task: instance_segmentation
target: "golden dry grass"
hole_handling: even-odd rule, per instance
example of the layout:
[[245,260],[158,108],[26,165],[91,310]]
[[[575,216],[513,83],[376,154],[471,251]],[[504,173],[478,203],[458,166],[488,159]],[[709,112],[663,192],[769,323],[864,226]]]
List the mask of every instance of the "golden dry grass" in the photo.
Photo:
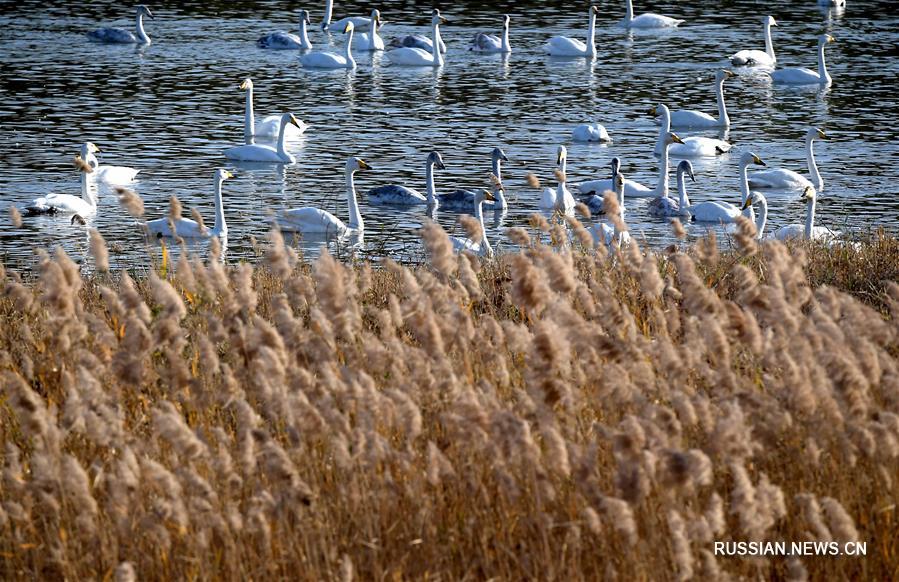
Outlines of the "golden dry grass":
[[[881,234],[857,249],[740,241],[740,248],[720,254],[712,242],[659,254],[591,248],[579,222],[570,218],[575,247],[552,224],[534,220],[556,243],[549,247],[521,228],[508,233],[524,249],[489,261],[454,254],[443,230],[428,224],[422,235],[431,258],[428,266],[342,264],[326,254],[311,263],[301,262],[274,232],[261,265],[226,266],[193,258],[135,280],[122,272],[83,276],[65,254],[44,255],[33,281],[0,271],[0,576],[4,579],[393,579],[708,580],[733,578],[892,579],[899,566],[899,529],[896,512],[899,445],[899,242]],[[868,541],[864,558],[729,558],[713,556],[713,541]],[[91,241],[103,263],[102,237]]]

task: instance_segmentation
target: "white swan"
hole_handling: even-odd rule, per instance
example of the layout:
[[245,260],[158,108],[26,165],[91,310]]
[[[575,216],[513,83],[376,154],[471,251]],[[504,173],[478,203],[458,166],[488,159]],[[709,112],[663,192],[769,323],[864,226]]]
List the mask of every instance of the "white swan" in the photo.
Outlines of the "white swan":
[[[146,223],[148,232],[158,237],[205,238],[215,237],[224,238],[227,234],[227,226],[225,220],[222,201],[222,183],[227,179],[234,177],[232,173],[223,169],[217,169],[214,175],[214,188],[215,222],[212,229],[202,227],[194,220],[183,218],[172,219],[168,217],[153,220]],[[173,224],[175,228],[174,234],[171,229]]]
[[749,178],[749,185],[754,188],[792,190],[803,190],[807,187],[813,187],[820,191],[824,188],[823,180],[818,170],[814,156],[813,143],[815,139],[826,139],[826,134],[818,128],[809,128],[806,133],[805,144],[807,167],[811,180],[794,171],[779,168],[760,171],[752,174]]
[[373,188],[367,192],[370,204],[377,205],[387,204],[408,206],[419,205],[426,205],[435,208],[438,204],[434,182],[434,168],[446,169],[441,156],[437,151],[433,151],[427,156],[426,167],[426,195],[422,195],[420,192],[402,185],[390,185]]
[[143,16],[147,15],[150,19],[154,18],[149,8],[146,5],[140,4],[135,7],[136,14],[135,21],[135,33],[121,28],[103,28],[87,33],[88,39],[95,42],[114,44],[142,44],[149,45],[151,40],[144,30],[143,21]]
[[308,11],[302,8],[299,12],[300,17],[299,32],[299,36],[287,32],[279,31],[271,33],[257,39],[257,46],[261,48],[275,50],[308,50],[312,48],[307,31],[307,27],[311,22]]
[[[240,89],[246,91],[245,104],[244,136],[245,144],[251,145],[255,143],[255,138],[278,139],[280,130],[282,115],[276,114],[266,116],[256,122],[254,114],[254,84],[248,77],[240,84]],[[297,125],[291,124],[285,127],[286,137],[292,139],[298,138],[306,130],[307,126],[304,122],[297,120]]]
[[578,142],[597,142],[608,143],[612,141],[611,137],[605,127],[599,123],[592,123],[588,124],[582,124],[574,128],[572,135],[572,140]]
[[378,33],[378,29],[381,22],[379,10],[373,8],[371,15],[372,28],[370,33],[360,33],[358,45],[365,51],[372,52],[385,49],[385,45],[382,39]]
[[358,205],[356,192],[354,184],[354,174],[358,171],[371,170],[370,166],[360,158],[351,157],[346,161],[345,172],[345,180],[349,217],[348,225],[332,214],[319,208],[308,207],[286,210],[277,216],[276,220],[280,228],[284,230],[305,233],[313,233],[343,236],[353,231],[360,232],[364,230],[364,222]]
[[344,54],[340,55],[334,52],[322,51],[311,52],[300,56],[300,61],[303,66],[307,68],[314,68],[337,69],[343,68],[350,69],[355,68],[356,64],[351,52],[351,48],[354,31],[354,25],[350,22],[345,25],[343,32],[347,35],[344,47]]
[[471,42],[469,48],[470,51],[485,53],[509,53],[512,51],[509,38],[510,19],[510,15],[504,15],[502,33],[500,37],[485,33],[476,33]]
[[[498,146],[491,153],[491,166],[492,174],[496,179],[496,187],[494,191],[494,201],[485,203],[489,210],[502,210],[507,208],[507,202],[502,185],[501,163],[509,159]],[[455,210],[470,210],[473,206],[478,190],[457,190],[453,192],[436,196],[440,208]]]
[[477,190],[474,200],[474,216],[479,221],[482,235],[480,241],[474,241],[470,238],[450,237],[455,251],[459,252],[466,251],[481,256],[493,256],[493,251],[487,238],[486,230],[483,218],[483,205],[485,201],[494,201],[493,195],[486,190]]
[[93,215],[97,210],[97,201],[96,186],[88,178],[88,174],[93,172],[92,167],[89,163],[81,166],[81,192],[80,196],[50,193],[45,196],[34,199],[29,205],[25,207],[26,215],[30,216],[43,214],[52,215],[60,214],[69,215],[77,215],[83,218]]
[[[409,66],[443,66],[444,60],[442,51],[437,51],[436,54],[417,47],[403,47],[390,50],[386,54],[390,61],[396,65]],[[434,10],[431,21],[432,33],[432,45],[436,43],[439,36],[439,24],[445,20],[438,11]]]
[[680,216],[679,202],[669,197],[669,150],[672,144],[683,144],[683,140],[673,133],[669,132],[663,136],[662,141],[663,146],[660,154],[659,171],[659,181],[655,191],[656,197],[651,200],[648,206],[648,211],[650,215],[657,216]]
[[[719,139],[694,136],[683,139],[678,145],[670,147],[670,152],[672,156],[680,158],[713,157],[727,152],[733,147],[729,142]],[[655,149],[655,154],[660,155],[666,138],[671,128],[670,111],[663,103],[651,109],[653,117],[660,116],[661,124],[659,135]]]
[[620,26],[631,28],[663,28],[676,27],[685,21],[682,19],[677,19],[653,13],[644,13],[638,16],[634,17],[634,12],[632,0],[626,0],[626,14],[624,18],[620,23]]
[[226,157],[233,160],[256,162],[283,163],[296,163],[296,158],[285,150],[286,130],[287,125],[291,124],[299,128],[303,126],[290,112],[280,115],[280,120],[277,147],[261,144],[247,144],[230,148],[224,151]]
[[[617,242],[618,246],[626,246],[630,241],[630,235],[628,231],[620,231],[615,227],[602,222],[599,222],[588,229],[596,244],[603,244],[610,247]],[[624,211],[624,192],[626,180],[622,174],[616,173],[612,180],[614,188],[619,200],[619,205],[622,215]]]
[[767,221],[768,207],[766,198],[761,193],[755,192],[751,192],[743,205],[744,215],[748,210],[753,215],[752,208],[757,201],[761,208],[755,220],[756,232],[756,238],[760,240],[764,238],[764,232]]
[[346,17],[331,23],[333,4],[333,0],[326,0],[324,18],[321,26],[322,30],[329,30],[332,32],[340,32],[345,30],[346,24],[351,23],[353,24],[357,32],[365,32],[371,29],[372,20],[367,17]]
[[595,37],[595,29],[598,10],[597,6],[590,6],[588,13],[589,21],[586,39],[587,43],[581,41],[570,37],[556,36],[552,37],[542,46],[545,53],[551,56],[568,57],[585,57],[592,58],[596,56]]
[[547,187],[543,191],[539,205],[542,210],[551,211],[558,211],[568,214],[572,212],[576,203],[573,196],[567,187],[566,182],[567,160],[567,150],[564,145],[557,148],[557,159],[556,157],[558,186],[554,189]]
[[[413,34],[394,38],[389,45],[393,48],[398,48],[405,47],[422,49],[428,52],[433,52],[433,43],[431,39],[426,36],[418,34]],[[442,39],[438,28],[436,37],[437,43],[440,48],[441,53],[446,53],[447,49],[446,45]],[[440,11],[437,8],[432,11],[432,17],[436,15],[440,15]]]
[[[576,185],[576,188],[582,196],[590,197],[584,201],[593,212],[600,212],[601,210],[593,210],[597,206],[601,209],[604,191],[614,190],[614,176],[620,172],[621,163],[619,158],[616,157],[611,159],[612,172],[611,174],[612,178],[586,181]],[[651,197],[655,196],[655,190],[635,181],[625,178],[624,183],[624,193],[629,197]]]
[[87,142],[81,146],[81,158],[91,166],[93,170],[90,177],[99,182],[114,185],[124,185],[129,184],[134,181],[140,170],[129,167],[121,166],[100,165],[94,154],[101,152],[100,148],[91,142]]
[[826,227],[818,226],[814,226],[817,193],[811,186],[805,188],[800,199],[806,202],[806,219],[804,224],[790,224],[777,229],[771,233],[770,237],[780,240],[786,240],[803,238],[807,239],[822,240],[832,240],[841,234],[837,231],[833,231]]
[[817,3],[819,6],[823,6],[828,7],[826,6],[839,7],[845,7],[846,3],[846,0],[818,0]]
[[785,68],[773,71],[770,75],[774,83],[779,84],[802,85],[815,84],[828,85],[832,82],[832,78],[827,71],[826,66],[824,50],[826,45],[831,42],[835,42],[834,37],[828,34],[823,34],[819,36],[818,45],[818,72],[803,67],[795,68]]
[[739,51],[730,56],[730,62],[735,66],[762,66],[773,67],[776,63],[776,57],[774,52],[771,34],[771,26],[778,26],[776,20],[771,16],[767,16],[762,20],[764,21],[765,51],[754,49]]
[[[709,128],[729,127],[730,121],[727,111],[724,99],[724,92],[723,85],[725,80],[734,76],[733,72],[726,70],[718,70],[715,76],[715,89],[718,112],[718,117],[716,118],[704,112],[693,110],[678,110],[670,112],[670,123],[672,127]],[[662,123],[657,118],[656,123]]]
[[688,160],[684,160],[679,163],[677,170],[677,185],[679,196],[679,208],[682,216],[689,217],[694,221],[716,223],[733,223],[741,213],[741,209],[732,204],[719,201],[707,201],[696,204],[691,204],[686,191],[685,178],[687,174],[695,183],[695,177],[691,162]]

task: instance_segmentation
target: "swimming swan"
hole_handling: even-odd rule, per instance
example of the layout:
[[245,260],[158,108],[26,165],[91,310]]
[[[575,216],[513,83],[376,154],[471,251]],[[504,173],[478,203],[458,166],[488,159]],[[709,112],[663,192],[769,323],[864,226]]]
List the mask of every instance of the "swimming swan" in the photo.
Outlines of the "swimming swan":
[[556,36],[552,37],[542,46],[545,53],[551,56],[568,57],[586,57],[591,58],[596,56],[595,37],[595,28],[598,9],[596,6],[590,6],[588,13],[589,21],[586,39],[587,43],[581,41],[570,37]]
[[840,233],[823,226],[814,226],[817,193],[811,186],[805,188],[799,200],[805,201],[807,207],[805,224],[790,224],[777,229],[771,233],[770,237],[780,240],[786,240],[803,238],[807,239],[822,240],[830,240],[838,237]]
[[749,178],[749,185],[754,188],[768,189],[803,190],[808,187],[814,187],[818,191],[822,191],[824,187],[823,180],[818,170],[814,156],[813,143],[815,139],[826,139],[826,134],[818,128],[809,128],[806,133],[805,144],[807,167],[811,180],[794,171],[779,168],[755,172]]
[[558,181],[558,185],[556,189],[546,187],[542,194],[539,206],[542,210],[551,211],[558,211],[568,214],[572,212],[576,203],[573,196],[568,188],[566,184],[567,160],[567,150],[564,145],[557,148],[557,156],[556,161],[557,165],[556,176]]
[[739,51],[730,56],[730,62],[735,66],[764,66],[773,67],[776,63],[776,57],[774,52],[771,34],[771,26],[778,26],[776,21],[771,15],[764,18],[765,52],[756,49],[744,50]]
[[[501,163],[509,160],[501,149],[497,147],[491,151],[491,170],[497,187],[494,191],[494,201],[484,203],[489,210],[502,210],[507,208],[507,202],[502,185]],[[476,195],[479,190],[458,190],[454,192],[436,196],[440,208],[456,210],[470,210],[473,206]]]
[[331,23],[332,16],[333,0],[326,0],[324,18],[321,26],[322,30],[334,32],[340,32],[345,30],[346,24],[351,23],[353,24],[357,32],[370,31],[372,22],[370,18],[366,17],[346,17]]
[[364,230],[364,222],[358,205],[356,192],[354,184],[354,175],[357,171],[372,170],[371,166],[358,157],[351,157],[346,161],[345,172],[345,180],[349,217],[349,226],[328,211],[317,208],[308,207],[286,210],[276,217],[277,222],[280,227],[285,230],[304,233],[321,233],[330,235],[343,236],[351,232],[360,232]]
[[103,28],[87,33],[88,39],[94,42],[113,44],[142,44],[147,45],[151,44],[151,40],[144,30],[143,21],[143,16],[145,15],[152,19],[154,18],[149,8],[146,5],[140,4],[135,7],[136,14],[135,21],[135,34],[129,31],[121,28]]
[[761,209],[755,220],[756,232],[756,238],[760,240],[764,238],[764,232],[767,221],[768,207],[766,198],[760,192],[751,192],[742,207],[745,214],[748,210],[753,215],[752,208],[755,203],[759,203]]
[[[718,112],[718,117],[716,118],[704,112],[693,110],[678,110],[670,112],[670,123],[672,127],[708,128],[729,127],[730,123],[730,119],[728,115],[724,99],[724,92],[723,85],[725,80],[734,76],[733,72],[726,70],[718,70],[715,76],[715,89]],[[660,124],[660,119],[655,121]]]
[[[159,237],[204,238],[216,237],[223,238],[227,235],[227,227],[224,216],[222,200],[222,183],[226,180],[234,177],[232,173],[223,169],[217,169],[214,175],[215,224],[212,229],[205,228],[193,220],[179,217],[174,219],[168,217],[148,221],[146,225],[149,232]],[[175,228],[174,235],[171,229],[172,224]]]
[[426,196],[415,190],[402,185],[390,185],[373,188],[367,192],[370,204],[377,205],[401,205],[405,206],[424,205],[434,208],[438,203],[434,183],[434,168],[446,169],[441,156],[437,151],[433,151],[427,156],[426,167]]
[[[409,66],[431,66],[438,67],[444,64],[443,52],[438,50],[436,54],[417,47],[402,47],[390,50],[386,54],[390,61],[396,65]],[[432,46],[439,37],[439,24],[445,20],[436,9],[431,19],[432,35]]]
[[493,196],[488,190],[477,190],[474,200],[474,216],[479,221],[482,235],[480,241],[474,241],[470,238],[450,237],[450,239],[456,252],[470,252],[480,256],[493,256],[493,251],[488,241],[483,218],[483,204],[487,201],[495,201]]
[[80,167],[81,175],[81,192],[80,196],[50,193],[45,196],[34,199],[25,209],[27,216],[40,215],[44,214],[51,215],[61,214],[68,215],[77,215],[83,218],[95,214],[97,210],[97,200],[96,187],[88,180],[88,174],[93,172],[92,166],[85,161]]
[[626,15],[619,25],[628,28],[641,28],[645,29],[652,28],[663,28],[676,27],[685,21],[682,19],[677,19],[653,13],[645,13],[635,17],[632,0],[626,0]]
[[[428,52],[433,52],[433,44],[432,40],[423,35],[417,34],[413,34],[394,38],[389,45],[393,48],[399,48],[403,47],[416,48],[420,48]],[[437,35],[437,43],[440,48],[441,53],[446,53],[447,49],[446,45],[442,39],[438,28]],[[440,11],[437,9],[432,9],[432,16],[439,15]]]
[[828,43],[835,42],[835,38],[828,34],[823,34],[819,36],[818,45],[818,72],[803,67],[795,68],[786,68],[773,71],[770,75],[774,83],[779,84],[802,85],[815,84],[828,85],[832,82],[832,78],[827,71],[824,51],[825,47]]
[[599,123],[592,123],[590,124],[582,124],[576,127],[572,133],[572,140],[578,142],[597,142],[608,143],[612,141],[605,127]]
[[300,61],[303,66],[307,68],[315,68],[338,69],[342,68],[351,69],[355,68],[356,63],[351,54],[351,47],[354,30],[354,24],[349,21],[342,30],[347,35],[344,48],[344,54],[340,55],[332,52],[322,51],[311,52],[301,56]]
[[[601,208],[604,192],[610,190],[614,190],[614,176],[620,172],[621,164],[620,159],[616,157],[611,160],[612,173],[611,174],[612,178],[592,180],[583,182],[576,186],[576,188],[582,196],[589,196],[590,198],[584,201],[593,212],[599,212],[593,208],[597,205]],[[655,190],[635,181],[625,178],[624,183],[624,193],[629,197],[651,197],[655,196]]]
[[291,112],[280,115],[280,119],[277,148],[262,144],[247,144],[230,148],[224,151],[226,157],[233,160],[256,162],[283,163],[296,163],[296,158],[285,150],[286,126],[292,124],[299,129],[303,127]]
[[308,37],[307,26],[311,24],[309,12],[303,8],[299,12],[300,17],[299,32],[299,36],[287,32],[279,31],[271,33],[259,38],[256,43],[259,48],[275,50],[308,50],[313,47]]
[[114,185],[125,185],[133,182],[140,170],[129,167],[121,166],[100,165],[94,153],[100,153],[100,148],[91,142],[87,142],[81,146],[81,158],[91,166],[93,170],[89,176],[99,182]]
[[[678,145],[670,147],[670,152],[672,156],[680,158],[713,157],[725,153],[731,149],[732,145],[724,140],[695,136],[684,138]],[[667,135],[670,131],[671,126],[669,109],[663,103],[652,108],[651,113],[652,117],[661,117],[661,125],[659,135],[655,149],[655,154],[660,155]]]
[[683,144],[684,142],[674,133],[668,132],[663,136],[662,141],[663,146],[661,152],[659,166],[659,179],[658,184],[655,190],[656,196],[649,204],[648,209],[649,214],[655,216],[680,216],[679,202],[669,197],[669,150],[672,144]]
[[[596,244],[603,244],[611,247],[617,242],[619,247],[627,245],[630,241],[630,235],[628,231],[624,230],[619,231],[617,226],[611,226],[603,222],[599,222],[588,229]],[[624,213],[624,191],[626,180],[622,174],[616,173],[612,180],[614,186],[614,190],[618,196],[620,212]]]
[[[274,139],[279,137],[282,115],[276,114],[265,116],[256,124],[254,114],[254,84],[248,77],[240,84],[240,89],[246,91],[245,104],[244,136],[245,144],[250,145],[255,144],[255,138]],[[285,127],[286,137],[292,139],[298,138],[306,130],[307,126],[304,122],[297,120],[297,125],[291,124]]]
[[682,216],[689,217],[694,221],[716,223],[733,223],[741,213],[741,209],[732,204],[718,201],[707,201],[696,204],[691,204],[686,191],[685,176],[688,175],[695,183],[695,177],[690,160],[684,160],[679,163],[677,170],[677,185],[679,197],[679,209]]
[[381,22],[379,10],[373,8],[371,15],[371,21],[373,25],[370,33],[360,33],[358,43],[362,50],[372,52],[385,49],[385,45],[382,39],[378,33],[378,29]]
[[485,53],[512,53],[509,38],[510,16],[504,14],[503,27],[501,37],[485,33],[476,33],[471,42],[469,48],[470,51]]

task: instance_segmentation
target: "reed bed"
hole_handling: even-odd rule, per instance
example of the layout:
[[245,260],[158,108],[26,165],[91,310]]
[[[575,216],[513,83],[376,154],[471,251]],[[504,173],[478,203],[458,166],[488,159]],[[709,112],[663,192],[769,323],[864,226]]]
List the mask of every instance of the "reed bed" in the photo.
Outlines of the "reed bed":
[[[654,254],[633,243],[625,250],[593,248],[578,221],[569,220],[575,236],[539,218],[535,230],[511,229],[520,251],[485,260],[455,254],[442,228],[429,223],[421,234],[430,259],[426,265],[342,263],[326,253],[309,263],[272,231],[260,264],[231,266],[182,254],[176,265],[160,264],[142,276],[99,270],[87,276],[61,251],[41,255],[33,279],[0,270],[0,576],[4,579],[68,579],[549,580],[824,579],[894,579],[899,565],[899,360],[899,242],[882,234],[854,248],[754,242],[749,224],[727,253],[711,240]],[[714,541],[867,541],[866,557],[726,557],[713,555]],[[98,234],[90,242],[98,267],[107,267],[105,244]]]

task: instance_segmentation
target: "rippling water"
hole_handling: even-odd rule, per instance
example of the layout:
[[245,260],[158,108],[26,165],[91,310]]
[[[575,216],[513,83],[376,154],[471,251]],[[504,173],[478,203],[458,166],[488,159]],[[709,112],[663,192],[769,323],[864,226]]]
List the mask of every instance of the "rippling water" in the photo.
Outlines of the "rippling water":
[[[740,152],[750,148],[770,164],[806,172],[802,138],[809,125],[824,128],[832,140],[816,143],[816,155],[826,186],[818,204],[818,224],[861,233],[881,225],[895,231],[899,214],[896,130],[899,23],[890,2],[851,1],[842,15],[818,8],[814,0],[779,2],[773,10],[761,2],[638,2],[638,8],[687,19],[678,30],[629,33],[614,26],[622,14],[609,12],[616,2],[601,3],[595,60],[558,60],[545,57],[539,47],[553,34],[583,37],[587,21],[583,5],[554,2],[453,3],[441,6],[451,21],[441,29],[449,48],[446,65],[438,70],[391,67],[384,55],[356,52],[357,70],[331,72],[302,69],[295,52],[258,50],[253,42],[264,32],[297,28],[296,4],[281,2],[197,2],[152,6],[156,18],[145,25],[154,43],[146,48],[92,44],[83,34],[101,25],[132,26],[132,7],[103,1],[80,5],[27,1],[5,6],[0,23],[0,134],[6,152],[0,170],[0,255],[7,264],[28,264],[34,247],[62,244],[76,258],[86,255],[87,231],[61,218],[30,218],[17,230],[4,214],[7,205],[22,205],[47,192],[78,194],[78,180],[70,160],[85,140],[102,146],[101,163],[139,167],[142,173],[134,188],[144,198],[149,218],[165,215],[170,195],[177,195],[186,207],[196,206],[212,224],[212,173],[219,166],[233,169],[238,178],[224,184],[229,262],[253,255],[251,237],[264,238],[269,215],[276,210],[315,204],[346,218],[342,171],[346,156],[360,155],[376,169],[357,176],[357,190],[398,182],[424,190],[424,160],[430,149],[440,150],[448,168],[437,175],[437,192],[487,185],[490,149],[500,145],[512,160],[503,170],[511,207],[503,216],[486,215],[491,240],[502,245],[504,228],[525,223],[536,207],[540,192],[527,187],[524,177],[529,170],[550,179],[557,145],[569,146],[569,182],[607,176],[610,157],[621,157],[627,177],[655,185],[658,164],[652,153],[658,131],[647,112],[657,102],[716,113],[711,79],[730,53],[743,48],[764,48],[760,15],[771,13],[778,20],[773,39],[780,66],[816,66],[816,35],[826,31],[838,38],[827,50],[828,68],[835,81],[828,90],[773,87],[765,75],[742,75],[725,83],[734,151],[717,159],[694,163],[697,181],[689,190],[693,200],[727,197],[738,204],[737,164]],[[299,163],[285,167],[233,168],[221,151],[242,142],[243,94],[237,87],[247,75],[256,83],[256,116],[290,110],[311,126],[302,139],[290,146]],[[363,195],[360,202],[366,221],[365,250],[370,254],[407,258],[419,255],[418,233],[425,211],[369,206]],[[99,212],[91,222],[113,247],[115,266],[146,266],[149,248],[112,193],[102,188]],[[378,4],[387,23],[381,36],[428,31],[430,6],[387,0]],[[507,58],[466,52],[472,32],[500,29],[502,12],[511,14],[513,54]],[[660,247],[671,237],[666,220],[648,217],[644,199],[628,201],[627,220],[633,232]],[[796,193],[770,194],[772,226],[803,220],[805,210]],[[571,128],[588,121],[602,121],[615,141],[609,145],[570,144]],[[337,2],[333,16],[367,15],[369,4]],[[313,27],[312,42],[342,46],[343,35],[326,36]],[[450,230],[460,231],[456,213],[440,211],[437,219]],[[688,225],[690,236],[700,236],[707,226]],[[322,5],[305,5],[320,23]],[[313,253],[320,240],[300,243]]]

